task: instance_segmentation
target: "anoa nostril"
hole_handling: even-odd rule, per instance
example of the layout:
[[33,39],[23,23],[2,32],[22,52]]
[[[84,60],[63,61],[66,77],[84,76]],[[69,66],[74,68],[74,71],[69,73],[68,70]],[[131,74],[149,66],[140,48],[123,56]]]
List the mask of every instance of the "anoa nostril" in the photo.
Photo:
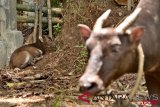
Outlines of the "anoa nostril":
[[84,85],[80,86],[80,92],[85,92],[91,90],[92,90],[92,89],[97,87],[96,83],[88,83],[86,84],[82,84]]
[[89,86],[90,88],[92,84],[91,83],[87,81],[88,82],[84,81],[86,82],[81,82],[80,87],[80,92],[84,92],[88,90]]
[[88,87],[88,90],[92,89],[97,87],[97,84],[95,83],[91,83],[90,87]]

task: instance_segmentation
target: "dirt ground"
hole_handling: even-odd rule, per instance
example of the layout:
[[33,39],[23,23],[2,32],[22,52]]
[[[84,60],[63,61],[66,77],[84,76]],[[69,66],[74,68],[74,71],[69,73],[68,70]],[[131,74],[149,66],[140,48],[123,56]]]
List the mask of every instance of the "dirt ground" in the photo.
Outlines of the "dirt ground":
[[[64,12],[63,17],[64,23],[62,27],[61,33],[57,36],[55,40],[56,46],[56,50],[48,52],[43,56],[45,57],[34,66],[28,67],[20,71],[14,71],[11,69],[4,69],[0,70],[0,107],[94,107],[107,107],[111,106],[114,101],[96,101],[98,102],[93,101],[91,104],[87,104],[79,100],[78,101],[78,96],[82,94],[79,92],[78,81],[79,77],[80,77],[84,70],[86,61],[87,53],[85,47],[83,46],[83,42],[76,28],[77,24],[82,23],[89,25],[91,29],[95,21],[104,11],[108,9],[112,9],[111,15],[109,17],[106,21],[104,25],[105,27],[110,26],[115,27],[123,18],[129,14],[126,6],[120,6],[116,4],[113,0],[78,0],[74,0],[64,3]],[[111,90],[116,93],[117,92],[124,92],[128,93],[134,85],[136,78],[136,74],[127,74],[122,77],[118,80],[112,83],[105,91],[106,92]],[[142,85],[139,89],[138,93],[143,94],[141,95],[146,95],[146,87]]]

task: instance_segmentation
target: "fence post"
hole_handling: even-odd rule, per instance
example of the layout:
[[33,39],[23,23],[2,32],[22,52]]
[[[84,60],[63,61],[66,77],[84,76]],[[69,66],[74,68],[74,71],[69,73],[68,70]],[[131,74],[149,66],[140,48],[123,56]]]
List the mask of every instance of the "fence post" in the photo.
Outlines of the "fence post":
[[51,7],[51,1],[49,0],[47,0],[48,14],[48,23],[49,33],[49,37],[53,38],[52,37],[52,20]]

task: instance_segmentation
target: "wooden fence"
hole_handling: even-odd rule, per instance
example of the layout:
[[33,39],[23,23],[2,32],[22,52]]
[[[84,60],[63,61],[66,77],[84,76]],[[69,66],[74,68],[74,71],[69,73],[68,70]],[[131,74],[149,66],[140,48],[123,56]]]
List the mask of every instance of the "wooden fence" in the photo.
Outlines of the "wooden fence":
[[[36,32],[38,31],[41,37],[42,35],[42,24],[47,24],[48,22],[49,35],[52,39],[52,24],[58,24],[56,23],[62,24],[63,22],[61,18],[58,16],[62,16],[62,11],[64,11],[60,8],[52,8],[51,5],[51,0],[47,0],[47,2],[44,6],[44,1],[42,0],[37,0],[31,1],[34,3],[30,4],[29,5],[29,1],[25,1],[25,2],[21,0],[17,0],[17,4],[16,6],[18,15],[17,13],[17,21],[22,27],[23,25],[21,24],[26,23],[34,23],[34,27],[33,34],[31,38],[33,39],[31,40],[27,40],[29,41],[33,41],[30,43],[34,43],[36,40]],[[30,16],[29,16],[25,14],[24,15],[24,11],[26,14],[27,12],[30,13],[34,13],[34,15]],[[39,29],[37,29],[37,25],[39,25]],[[51,16],[54,14],[54,17]]]
[[[24,11],[31,12],[35,12],[36,6],[32,5],[17,4],[17,11]],[[25,16],[18,15],[17,18],[17,22],[24,23],[34,23],[34,21],[35,17],[30,17],[25,15]],[[62,9],[60,8],[51,8],[51,12],[55,14],[55,15],[59,15],[62,14]],[[61,23],[59,24],[63,23],[62,19],[61,19],[58,17],[52,17],[52,23]],[[42,13],[47,13],[48,12],[48,8],[47,7],[43,7],[42,9]],[[47,23],[48,21],[47,22],[48,18],[47,17],[43,17],[42,19],[42,23]]]

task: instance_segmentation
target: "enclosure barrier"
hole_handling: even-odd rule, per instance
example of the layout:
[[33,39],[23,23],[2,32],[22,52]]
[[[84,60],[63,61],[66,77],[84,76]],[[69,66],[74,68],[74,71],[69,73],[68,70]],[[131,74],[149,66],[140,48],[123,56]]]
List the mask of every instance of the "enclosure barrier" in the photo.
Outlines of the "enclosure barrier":
[[[17,4],[17,6],[16,7],[18,11],[24,11],[35,12],[35,6],[33,5],[27,5],[21,4]],[[60,8],[51,8],[51,11],[56,14],[62,14],[62,11],[64,11]],[[43,13],[47,13],[48,9],[47,11],[48,8],[47,7],[43,7],[42,10]]]
[[[35,12],[36,7],[33,5],[29,5],[17,4],[16,9],[17,7],[17,11],[22,11]],[[17,18],[17,22],[24,23],[34,23],[35,18],[34,17],[20,16],[18,14]],[[51,12],[58,15],[62,15],[62,11],[64,11],[60,8],[51,8]],[[52,18],[52,23],[54,24],[58,23],[62,24],[63,23],[62,19],[58,18],[59,17],[56,17]],[[42,19],[42,23],[48,23],[48,21],[47,17],[43,17]],[[47,13],[48,12],[48,8],[47,7],[43,7],[42,10],[43,13]]]

